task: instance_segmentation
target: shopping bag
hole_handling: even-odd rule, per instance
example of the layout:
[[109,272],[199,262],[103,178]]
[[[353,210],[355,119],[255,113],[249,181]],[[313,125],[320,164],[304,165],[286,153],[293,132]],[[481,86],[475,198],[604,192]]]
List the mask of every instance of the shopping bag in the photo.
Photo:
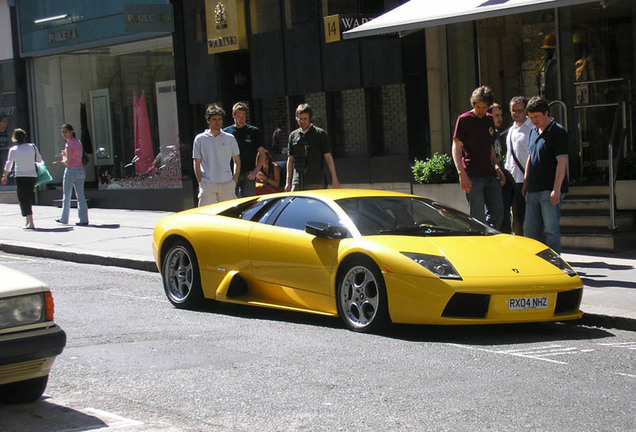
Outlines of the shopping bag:
[[35,185],[36,187],[43,184],[47,183],[53,180],[53,179],[44,162],[36,163],[35,162],[37,178]]

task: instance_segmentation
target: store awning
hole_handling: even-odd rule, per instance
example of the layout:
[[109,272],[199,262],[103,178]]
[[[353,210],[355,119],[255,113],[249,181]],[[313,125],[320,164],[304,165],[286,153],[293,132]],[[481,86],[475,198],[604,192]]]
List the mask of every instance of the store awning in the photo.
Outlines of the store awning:
[[445,0],[411,0],[394,9],[349,31],[343,33],[344,39],[348,39],[399,32],[409,32],[423,29],[427,27],[450,24],[474,20],[527,12],[558,7],[562,7],[595,2],[599,4],[600,0]]

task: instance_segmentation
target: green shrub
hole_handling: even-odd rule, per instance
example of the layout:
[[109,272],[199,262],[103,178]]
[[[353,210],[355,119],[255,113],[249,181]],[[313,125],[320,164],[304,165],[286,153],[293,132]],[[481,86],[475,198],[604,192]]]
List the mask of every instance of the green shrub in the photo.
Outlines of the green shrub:
[[453,183],[458,182],[458,176],[452,157],[447,154],[441,154],[435,153],[432,157],[423,161],[416,158],[412,169],[415,182],[422,184],[449,183]]

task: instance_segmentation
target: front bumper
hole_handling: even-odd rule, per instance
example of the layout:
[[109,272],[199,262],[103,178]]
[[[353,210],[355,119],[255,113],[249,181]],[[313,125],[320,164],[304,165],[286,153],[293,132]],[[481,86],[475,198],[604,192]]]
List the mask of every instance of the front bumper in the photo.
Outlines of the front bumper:
[[66,334],[57,324],[47,328],[29,330],[0,335],[0,384],[4,384],[47,375],[56,356],[62,353],[66,343]]

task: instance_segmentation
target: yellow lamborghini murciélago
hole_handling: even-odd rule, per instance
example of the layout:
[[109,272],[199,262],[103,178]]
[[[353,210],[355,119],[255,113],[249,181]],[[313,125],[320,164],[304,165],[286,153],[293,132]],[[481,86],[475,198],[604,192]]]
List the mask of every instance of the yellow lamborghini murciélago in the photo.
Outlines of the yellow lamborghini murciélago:
[[202,302],[211,300],[336,316],[340,316],[348,328],[355,331],[376,332],[391,323],[431,324],[486,324],[573,320],[581,317],[580,306],[583,284],[574,270],[556,253],[540,242],[523,237],[503,234],[445,205],[417,196],[385,191],[328,189],[317,191],[282,193],[244,198],[180,212],[162,219],[154,229],[153,244],[154,254],[168,300],[177,308],[195,308]]

